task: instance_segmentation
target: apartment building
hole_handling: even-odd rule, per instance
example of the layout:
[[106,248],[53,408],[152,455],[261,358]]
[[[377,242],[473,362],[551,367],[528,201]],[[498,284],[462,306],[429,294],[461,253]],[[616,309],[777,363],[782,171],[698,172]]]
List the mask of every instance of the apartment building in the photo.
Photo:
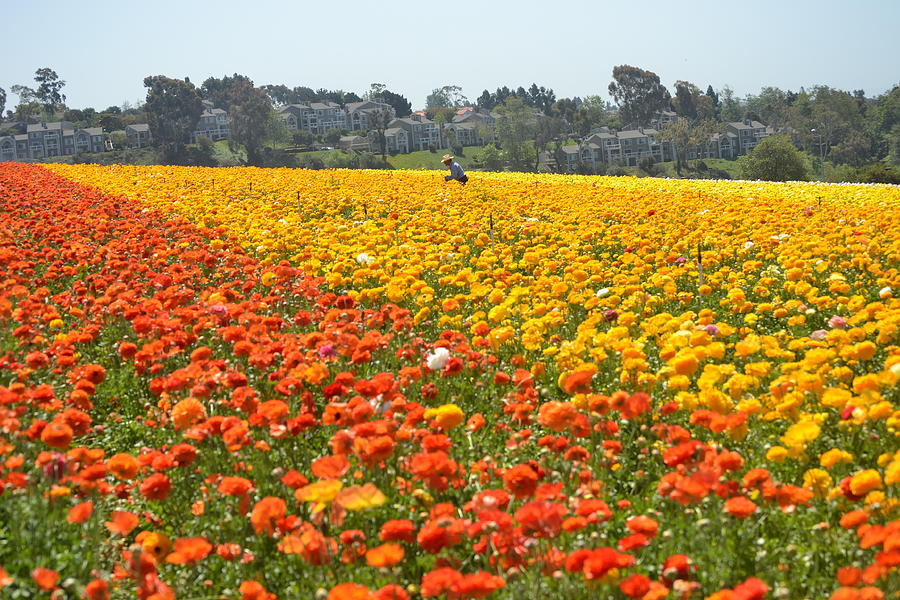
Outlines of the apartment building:
[[75,128],[72,122],[64,121],[47,123],[43,121],[26,125],[26,134],[8,135],[0,137],[0,160],[42,159],[73,154],[77,152],[103,152],[107,150],[104,133],[101,127],[83,128]]
[[405,130],[407,135],[409,152],[427,150],[441,147],[442,142],[437,124],[427,118],[423,115],[414,113],[408,117],[395,119],[388,126],[393,129],[401,129]]
[[135,124],[127,125],[124,130],[127,146],[134,148],[141,148],[149,146],[150,140],[150,132],[149,125],[145,123]]
[[199,137],[203,136],[215,141],[230,139],[230,127],[227,113],[224,109],[208,107],[204,110],[194,130],[191,135],[191,142],[196,144]]
[[350,103],[343,107],[333,102],[305,102],[282,106],[278,110],[285,125],[294,130],[306,130],[316,134],[323,134],[330,130],[364,131],[372,128],[374,114],[378,111],[387,111],[391,119],[396,115],[391,105],[373,101],[362,102]]

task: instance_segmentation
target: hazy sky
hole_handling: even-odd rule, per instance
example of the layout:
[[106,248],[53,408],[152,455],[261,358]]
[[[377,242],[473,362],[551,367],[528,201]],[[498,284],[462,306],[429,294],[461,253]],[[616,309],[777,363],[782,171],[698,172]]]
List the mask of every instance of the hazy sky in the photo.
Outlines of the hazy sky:
[[103,107],[144,100],[143,77],[158,74],[189,79],[199,86],[207,77],[236,73],[247,74],[258,85],[273,83],[364,92],[372,82],[382,82],[420,108],[433,88],[456,83],[473,102],[485,88],[537,84],[553,88],[558,98],[599,94],[606,98],[613,65],[630,64],[656,72],[671,90],[676,79],[690,80],[701,88],[731,86],[740,97],[769,85],[794,90],[822,83],[845,90],[864,89],[868,96],[880,94],[900,82],[900,0],[759,0],[750,3],[731,0],[668,1],[646,0],[477,1],[437,2],[338,0],[305,1],[87,0],[83,2],[0,0],[5,42],[0,61],[0,86],[8,91],[7,109],[18,103],[9,90],[14,83],[32,86],[35,69],[50,66],[64,81],[69,107]]

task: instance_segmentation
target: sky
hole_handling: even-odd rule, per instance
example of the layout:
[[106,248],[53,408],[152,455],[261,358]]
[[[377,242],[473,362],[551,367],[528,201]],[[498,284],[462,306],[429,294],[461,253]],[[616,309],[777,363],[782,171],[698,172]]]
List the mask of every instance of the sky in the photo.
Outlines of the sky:
[[758,0],[752,3],[729,0],[666,0],[457,1],[435,2],[343,0],[335,1],[209,0],[87,0],[83,2],[0,0],[0,11],[6,38],[0,65],[0,86],[7,91],[7,110],[18,102],[9,89],[14,83],[34,87],[34,71],[49,66],[64,80],[68,107],[79,108],[141,103],[145,99],[144,77],[158,74],[189,79],[198,86],[208,77],[242,73],[256,83],[347,90],[362,95],[375,81],[408,98],[415,109],[424,107],[427,94],[443,85],[459,85],[472,102],[486,89],[538,85],[554,89],[557,98],[596,95],[606,98],[613,66],[625,63],[655,72],[672,92],[675,80],[688,80],[702,89],[730,86],[738,97],[758,93],[764,85],[796,90],[822,84],[850,91],[862,88],[870,98],[900,83],[900,0]]

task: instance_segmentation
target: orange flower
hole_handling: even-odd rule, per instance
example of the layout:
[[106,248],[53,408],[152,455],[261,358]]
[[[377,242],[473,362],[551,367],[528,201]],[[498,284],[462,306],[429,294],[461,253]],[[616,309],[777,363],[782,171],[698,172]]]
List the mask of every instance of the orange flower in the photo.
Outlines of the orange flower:
[[257,534],[265,532],[271,536],[274,532],[276,522],[284,517],[286,513],[286,504],[284,500],[277,497],[268,496],[256,503],[251,514],[250,519],[254,529]]
[[193,538],[180,538],[175,541],[174,548],[174,552],[168,555],[166,561],[175,564],[195,564],[207,556],[212,551],[213,547],[204,537],[195,537]]
[[640,515],[630,518],[626,523],[627,528],[634,533],[639,533],[651,538],[656,536],[659,527],[657,522],[653,519],[646,516]]
[[228,496],[242,496],[248,493],[253,487],[253,483],[247,479],[240,477],[224,477],[217,487],[219,493]]
[[171,482],[167,476],[161,473],[156,473],[146,478],[140,487],[141,494],[146,498],[152,500],[163,500],[170,494],[172,487]]
[[200,421],[206,418],[206,410],[202,403],[194,397],[189,397],[175,404],[172,410],[172,418],[176,430],[183,430]]
[[576,371],[567,375],[562,379],[561,386],[564,392],[568,394],[591,393],[591,382],[594,373],[590,371],[583,371]]
[[120,511],[113,511],[111,516],[112,520],[105,523],[106,527],[111,533],[115,533],[127,536],[138,524],[138,517],[134,514],[130,512]]
[[725,509],[728,513],[737,518],[745,518],[755,513],[757,508],[756,504],[750,500],[742,496],[737,496],[727,500],[725,503]]
[[59,575],[56,571],[42,567],[36,567],[31,574],[32,578],[40,589],[46,591],[51,591],[55,588]]
[[857,509],[844,514],[841,518],[839,523],[842,528],[849,529],[854,529],[863,524],[868,523],[869,515],[865,510]]
[[46,444],[51,447],[59,449],[66,449],[70,444],[73,437],[73,430],[67,425],[63,423],[54,421],[46,426],[41,433],[41,440]]
[[76,505],[71,508],[66,520],[71,523],[83,523],[90,517],[93,511],[93,505],[92,501],[87,501]]
[[553,431],[560,432],[568,429],[574,423],[578,413],[576,406],[570,402],[549,401],[541,405],[538,416],[538,423],[543,426]]
[[312,473],[317,477],[321,479],[338,479],[344,475],[350,468],[350,464],[346,455],[337,455],[333,456],[327,456],[316,459],[311,465]]
[[139,468],[139,463],[136,458],[129,454],[125,453],[118,453],[110,458],[107,463],[108,468],[118,479],[125,480],[129,480],[134,478]]
[[268,593],[262,584],[254,580],[247,580],[240,583],[239,591],[242,595],[240,600],[276,600],[277,595]]
[[385,522],[381,527],[379,536],[381,540],[386,542],[393,541],[404,541],[411,544],[415,538],[415,526],[411,520],[393,520]]
[[109,586],[107,582],[99,578],[91,581],[85,586],[84,595],[87,600],[109,600]]
[[2,566],[0,566],[0,589],[9,585],[15,580],[8,575],[8,574]]
[[373,600],[374,596],[370,592],[367,587],[354,583],[342,583],[332,588],[329,593],[326,600]]
[[399,563],[404,557],[405,552],[400,545],[391,543],[386,543],[371,549],[366,552],[366,560],[369,565],[373,567],[380,568],[389,567]]
[[538,480],[538,474],[529,465],[519,464],[507,470],[503,477],[504,484],[507,490],[519,499],[530,497],[534,492],[536,488]]

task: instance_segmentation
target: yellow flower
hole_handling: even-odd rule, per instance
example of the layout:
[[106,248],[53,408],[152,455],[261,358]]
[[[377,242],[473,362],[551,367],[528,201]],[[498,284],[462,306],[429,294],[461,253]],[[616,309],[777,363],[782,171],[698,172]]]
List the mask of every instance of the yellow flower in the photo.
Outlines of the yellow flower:
[[152,555],[158,562],[171,552],[171,542],[165,534],[157,532],[150,532],[143,536],[140,542],[142,551]]
[[773,446],[767,451],[766,456],[767,460],[778,463],[784,461],[788,456],[788,451],[786,448],[779,446]]
[[324,479],[326,480],[317,481],[296,490],[294,495],[297,500],[309,502],[313,504],[311,512],[316,513],[321,511],[334,500],[343,487],[343,483],[338,479]]
[[820,455],[819,461],[821,466],[829,469],[838,463],[843,462],[849,463],[853,461],[853,455],[847,452],[836,448],[827,451]]
[[810,469],[805,472],[803,478],[803,486],[812,489],[817,497],[825,497],[834,483],[832,478],[827,471],[820,469]]
[[367,483],[361,486],[351,486],[340,491],[334,499],[334,503],[339,505],[348,510],[353,511],[362,510],[383,505],[386,501],[385,495],[375,486],[371,483]]
[[853,494],[857,496],[861,496],[873,490],[882,489],[882,481],[880,473],[874,469],[867,469],[852,476],[850,483],[850,489]]
[[439,407],[426,410],[424,416],[426,419],[433,420],[435,424],[443,430],[448,431],[458,426],[464,421],[465,417],[464,412],[456,404],[446,404]]

